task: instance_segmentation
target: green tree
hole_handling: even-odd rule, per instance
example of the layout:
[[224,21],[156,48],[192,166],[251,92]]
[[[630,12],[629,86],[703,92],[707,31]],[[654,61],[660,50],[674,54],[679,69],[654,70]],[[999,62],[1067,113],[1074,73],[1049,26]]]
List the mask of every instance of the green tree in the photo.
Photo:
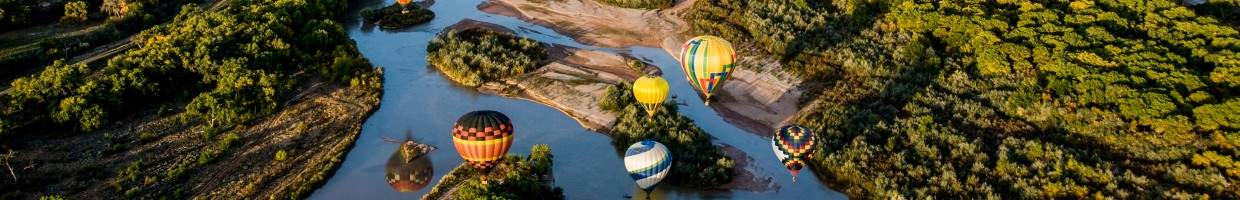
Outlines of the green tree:
[[427,48],[428,52],[427,59],[429,63],[437,68],[450,79],[467,86],[476,87],[486,82],[496,81],[530,72],[542,66],[548,57],[547,51],[541,43],[530,39],[520,38],[513,35],[480,28],[471,28],[464,30],[449,30],[435,38],[431,40]]
[[86,2],[82,1],[69,1],[64,6],[64,14],[61,19],[61,21],[71,23],[77,23],[84,22],[87,18],[87,6]]

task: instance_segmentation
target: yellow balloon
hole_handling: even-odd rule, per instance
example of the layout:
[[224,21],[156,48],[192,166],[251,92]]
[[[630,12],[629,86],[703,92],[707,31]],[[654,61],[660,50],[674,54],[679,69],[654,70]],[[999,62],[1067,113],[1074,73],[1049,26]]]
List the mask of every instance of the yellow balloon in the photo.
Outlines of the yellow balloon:
[[657,76],[642,76],[633,83],[633,94],[637,101],[642,104],[649,116],[653,116],[656,111],[667,98],[669,91],[669,86],[666,80]]
[[682,48],[680,58],[682,69],[691,86],[701,94],[708,106],[715,91],[722,87],[730,77],[733,70],[736,57],[735,53],[730,43],[724,39],[714,36],[699,36],[686,41]]

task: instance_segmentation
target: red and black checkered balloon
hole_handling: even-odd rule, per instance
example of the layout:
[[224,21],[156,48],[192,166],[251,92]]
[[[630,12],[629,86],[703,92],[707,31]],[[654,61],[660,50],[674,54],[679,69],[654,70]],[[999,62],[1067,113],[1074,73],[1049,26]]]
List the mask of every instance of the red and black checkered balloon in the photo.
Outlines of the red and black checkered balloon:
[[514,137],[512,124],[508,117],[499,112],[487,110],[475,111],[467,113],[458,119],[452,131],[454,146],[463,159],[478,169],[489,169],[499,162],[508,151],[512,143]]

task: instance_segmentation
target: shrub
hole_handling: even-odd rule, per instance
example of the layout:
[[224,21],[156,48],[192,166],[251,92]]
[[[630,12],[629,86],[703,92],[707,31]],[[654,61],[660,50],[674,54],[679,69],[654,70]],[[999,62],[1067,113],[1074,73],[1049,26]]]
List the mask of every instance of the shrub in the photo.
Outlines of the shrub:
[[602,3],[619,7],[629,8],[648,9],[657,9],[670,7],[673,3],[673,0],[599,0],[600,3]]
[[[499,179],[485,184],[478,179],[473,178],[464,180],[454,195],[459,199],[564,199],[562,189],[551,185],[549,181],[544,181],[543,176],[550,174],[552,162],[549,145],[539,144],[531,148],[531,154],[524,158],[516,156],[506,156],[503,160],[501,166],[505,169],[495,169],[491,171],[503,173],[492,173],[488,176]],[[464,164],[459,167],[469,168]],[[444,179],[449,179],[446,175]]]
[[86,2],[82,1],[69,1],[64,6],[64,14],[61,19],[62,22],[73,23],[78,23],[86,21],[87,15],[87,6]]
[[542,65],[548,57],[547,51],[542,44],[536,41],[481,28],[472,28],[464,30],[448,30],[432,40],[428,46],[427,61],[434,66],[450,79],[467,86],[476,87],[486,82],[496,81],[506,78],[517,76],[536,69]]
[[287,159],[287,152],[284,150],[278,150],[275,154],[275,158],[273,158],[277,161],[283,161]]

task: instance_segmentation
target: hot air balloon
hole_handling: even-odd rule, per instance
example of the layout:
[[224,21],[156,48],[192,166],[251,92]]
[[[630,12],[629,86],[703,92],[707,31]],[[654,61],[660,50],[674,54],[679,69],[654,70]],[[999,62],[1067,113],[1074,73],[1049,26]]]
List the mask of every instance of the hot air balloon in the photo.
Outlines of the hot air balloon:
[[408,192],[417,191],[427,186],[431,180],[430,179],[433,174],[433,166],[428,156],[422,156],[408,161],[399,148],[388,160],[385,167],[385,179],[390,186],[397,192]]
[[722,38],[714,36],[700,36],[688,40],[682,47],[680,55],[682,67],[683,71],[691,86],[700,93],[704,100],[705,104],[709,105],[713,93],[723,85],[730,76],[734,68],[735,54],[733,49],[730,43]]
[[669,86],[666,80],[657,76],[642,76],[633,83],[633,94],[637,101],[644,107],[648,114],[648,116],[653,116],[654,114],[666,99],[669,91]]
[[408,13],[408,4],[411,3],[412,0],[397,0],[397,2],[402,8],[402,13]]
[[636,181],[638,186],[648,192],[668,174],[672,164],[672,154],[663,144],[650,140],[644,140],[633,144],[626,150],[624,160],[625,167],[632,178]]
[[495,166],[507,152],[512,144],[514,138],[512,125],[508,117],[499,112],[487,110],[475,111],[467,113],[458,119],[452,131],[454,145],[458,153],[466,161],[478,169],[487,170]]
[[810,159],[815,143],[815,135],[810,129],[797,125],[787,125],[780,128],[774,135],[771,141],[772,147],[776,156],[785,166],[791,174],[793,182],[795,182],[797,174],[804,167],[806,160]]

